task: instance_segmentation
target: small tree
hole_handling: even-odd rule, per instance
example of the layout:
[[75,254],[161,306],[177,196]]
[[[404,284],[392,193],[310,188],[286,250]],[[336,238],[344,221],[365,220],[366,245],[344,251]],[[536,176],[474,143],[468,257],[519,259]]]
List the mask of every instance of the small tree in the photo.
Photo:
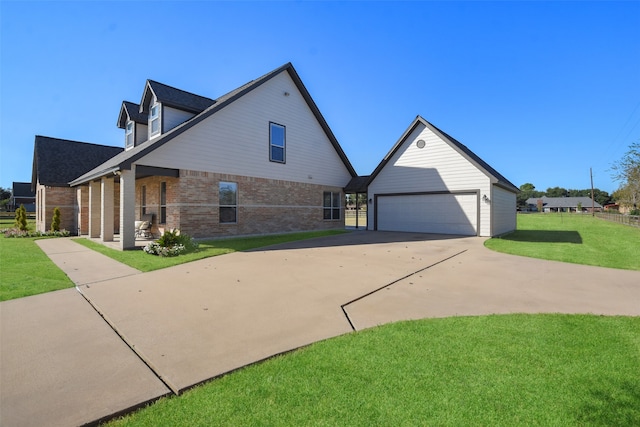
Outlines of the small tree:
[[60,231],[60,225],[61,215],[59,207],[55,207],[53,211],[53,216],[51,226],[51,231]]
[[15,216],[15,227],[22,231],[27,231],[28,227],[27,226],[27,217],[26,210],[23,204],[22,203],[18,209],[16,209]]
[[580,213],[582,212],[582,202],[578,202],[577,205],[577,212]]

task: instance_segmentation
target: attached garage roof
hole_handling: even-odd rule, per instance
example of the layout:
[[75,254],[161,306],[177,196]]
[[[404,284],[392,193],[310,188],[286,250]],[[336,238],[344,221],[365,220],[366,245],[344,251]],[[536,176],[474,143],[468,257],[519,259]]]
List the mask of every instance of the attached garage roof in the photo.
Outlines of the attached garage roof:
[[491,179],[493,183],[507,190],[516,193],[520,190],[512,183],[464,145],[423,118],[418,115],[401,137],[387,154],[371,175],[368,181],[368,184],[373,181],[404,143],[417,126],[424,125],[463,156]]

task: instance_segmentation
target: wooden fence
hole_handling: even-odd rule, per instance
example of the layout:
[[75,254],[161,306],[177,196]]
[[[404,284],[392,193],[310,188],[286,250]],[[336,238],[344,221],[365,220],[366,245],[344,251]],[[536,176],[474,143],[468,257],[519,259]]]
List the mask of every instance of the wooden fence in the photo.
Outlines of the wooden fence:
[[640,227],[640,216],[636,215],[628,215],[609,213],[594,213],[597,217],[608,221],[620,223],[626,225],[637,227]]

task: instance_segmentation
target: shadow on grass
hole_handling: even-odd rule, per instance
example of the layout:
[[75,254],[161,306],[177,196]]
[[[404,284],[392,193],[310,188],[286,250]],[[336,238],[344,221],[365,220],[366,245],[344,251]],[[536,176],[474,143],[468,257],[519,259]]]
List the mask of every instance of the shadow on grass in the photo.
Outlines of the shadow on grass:
[[636,382],[623,381],[619,384],[615,384],[607,387],[604,384],[601,389],[591,391],[590,400],[581,407],[578,416],[578,420],[587,424],[593,425],[612,426],[623,426],[640,425],[640,385]]
[[578,231],[541,230],[518,230],[501,238],[503,240],[522,242],[558,243],[564,243],[583,244],[582,239]]

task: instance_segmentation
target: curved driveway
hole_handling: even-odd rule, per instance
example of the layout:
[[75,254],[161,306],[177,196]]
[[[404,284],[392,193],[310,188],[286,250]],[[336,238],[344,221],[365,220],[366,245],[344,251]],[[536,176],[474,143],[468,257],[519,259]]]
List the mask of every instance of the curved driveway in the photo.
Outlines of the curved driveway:
[[[73,265],[73,259],[49,255],[75,280],[84,296],[164,384],[153,384],[154,392],[132,397],[127,405],[119,403],[121,411],[162,394],[164,386],[178,393],[193,385],[257,361],[323,339],[388,322],[416,318],[520,312],[529,313],[552,312],[640,316],[640,272],[609,269],[552,262],[495,253],[483,247],[484,239],[406,233],[354,232],[347,234],[279,245],[264,249],[215,257],[149,273],[113,272],[119,278],[96,281],[80,276],[80,270],[94,269],[97,275],[101,269],[82,257],[83,269]],[[57,349],[67,352],[72,365],[83,352],[82,346],[92,346],[90,342],[73,342]],[[5,316],[5,306],[2,302],[3,340],[3,380],[5,376],[5,322],[15,321]],[[99,413],[84,415],[87,422],[106,414]],[[41,301],[48,296],[24,298],[24,305],[32,298]],[[4,385],[2,411],[8,400]],[[35,382],[21,387],[38,388]]]

